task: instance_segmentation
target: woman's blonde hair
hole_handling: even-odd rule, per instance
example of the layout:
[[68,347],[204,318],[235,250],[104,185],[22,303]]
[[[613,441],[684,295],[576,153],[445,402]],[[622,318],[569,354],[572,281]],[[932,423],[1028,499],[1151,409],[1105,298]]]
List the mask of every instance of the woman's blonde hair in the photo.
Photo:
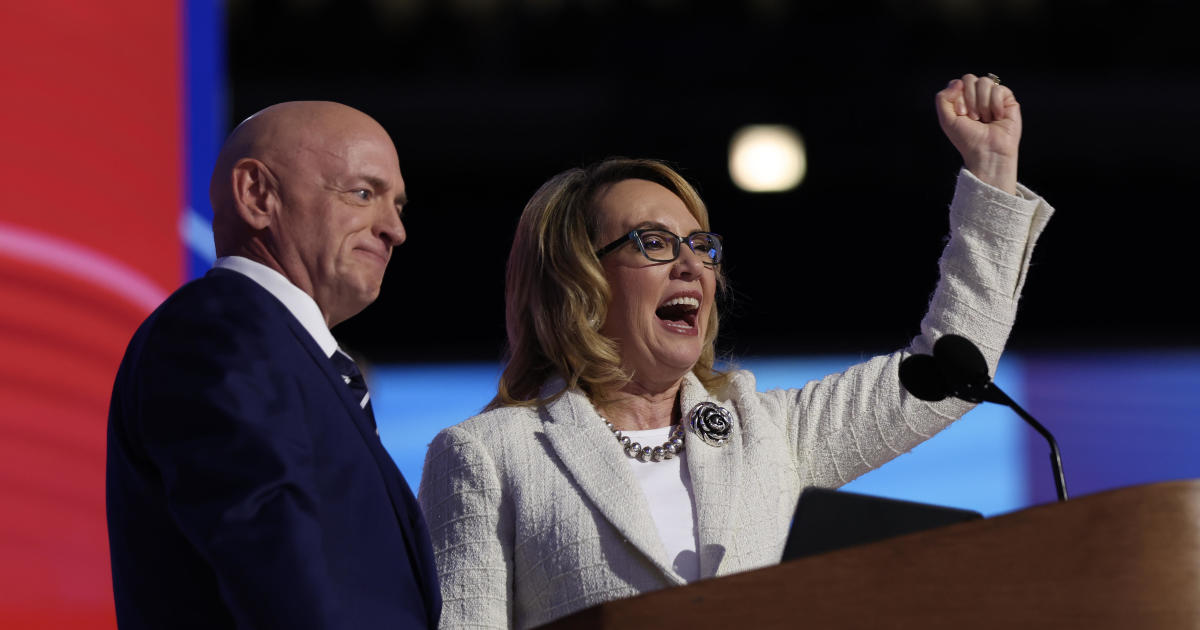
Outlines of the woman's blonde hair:
[[[641,179],[660,184],[680,198],[704,231],[710,230],[707,209],[694,188],[672,168],[656,160],[611,158],[584,168],[570,169],[550,179],[532,196],[521,215],[508,261],[506,280],[506,324],[508,340],[508,361],[499,382],[498,393],[487,409],[510,405],[536,405],[548,401],[539,397],[541,385],[553,375],[561,375],[568,388],[581,387],[594,401],[626,384],[632,377],[622,369],[617,343],[598,332],[606,317],[611,291],[595,251],[599,219],[595,199],[609,185],[629,179]],[[714,369],[718,316],[716,305],[710,311],[702,352],[692,371],[710,391],[726,383],[727,375]],[[718,287],[725,287],[720,266],[716,268]]]

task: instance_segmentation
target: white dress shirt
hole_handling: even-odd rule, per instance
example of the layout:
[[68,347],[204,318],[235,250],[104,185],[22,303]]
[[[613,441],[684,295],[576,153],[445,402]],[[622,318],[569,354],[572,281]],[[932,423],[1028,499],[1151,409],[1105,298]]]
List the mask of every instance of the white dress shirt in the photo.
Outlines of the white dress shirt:
[[217,259],[212,267],[230,270],[242,274],[257,283],[279,300],[313,338],[328,358],[338,349],[338,345],[327,325],[318,305],[312,297],[289,281],[284,275],[262,264],[244,257],[236,256],[225,256]]

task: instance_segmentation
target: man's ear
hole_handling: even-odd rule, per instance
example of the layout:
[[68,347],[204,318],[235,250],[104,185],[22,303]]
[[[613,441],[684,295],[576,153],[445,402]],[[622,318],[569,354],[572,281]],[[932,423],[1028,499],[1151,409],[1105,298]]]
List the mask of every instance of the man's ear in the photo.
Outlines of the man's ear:
[[231,175],[234,206],[239,216],[248,226],[257,231],[264,229],[272,223],[279,206],[278,181],[264,163],[252,158],[242,158],[233,166]]

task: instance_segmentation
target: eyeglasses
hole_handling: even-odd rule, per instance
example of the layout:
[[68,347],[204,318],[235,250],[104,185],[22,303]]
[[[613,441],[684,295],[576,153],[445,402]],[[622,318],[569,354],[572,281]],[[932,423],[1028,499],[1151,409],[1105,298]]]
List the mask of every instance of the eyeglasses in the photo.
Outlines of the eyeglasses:
[[654,228],[641,228],[632,231],[596,251],[597,257],[601,257],[619,248],[628,241],[634,241],[643,255],[652,262],[670,262],[677,259],[681,250],[680,244],[686,242],[689,248],[703,259],[703,263],[710,266],[720,264],[723,259],[723,245],[721,237],[715,233],[698,231],[682,237],[668,231]]

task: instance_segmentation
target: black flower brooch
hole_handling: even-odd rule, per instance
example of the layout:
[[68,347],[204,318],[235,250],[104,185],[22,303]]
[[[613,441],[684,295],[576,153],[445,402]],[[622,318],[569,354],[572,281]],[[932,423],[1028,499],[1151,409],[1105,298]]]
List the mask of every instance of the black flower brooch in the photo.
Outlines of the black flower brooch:
[[697,405],[690,414],[690,421],[693,432],[706,444],[713,447],[721,447],[728,439],[732,428],[733,420],[729,411],[711,402],[704,402]]

